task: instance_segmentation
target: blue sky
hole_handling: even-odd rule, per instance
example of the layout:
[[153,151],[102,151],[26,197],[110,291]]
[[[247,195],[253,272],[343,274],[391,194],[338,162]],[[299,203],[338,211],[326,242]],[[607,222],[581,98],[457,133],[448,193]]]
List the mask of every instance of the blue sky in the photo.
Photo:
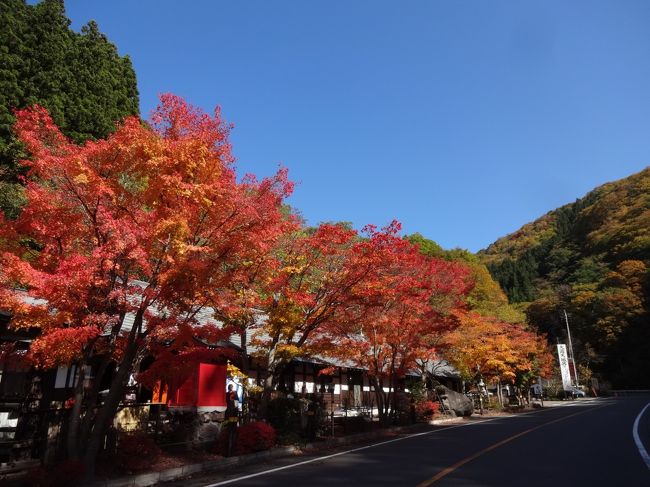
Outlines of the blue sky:
[[279,164],[286,165],[298,185],[290,203],[299,209],[311,225],[323,221],[351,221],[358,229],[368,222],[382,225],[397,217],[406,233],[419,232],[447,248],[458,246],[476,251],[552,209],[579,198],[598,185],[638,172],[650,164],[650,1],[634,1],[414,1],[270,1],[67,0],[66,8],[76,30],[93,18],[122,54],[131,56],[137,73],[143,116],[155,106],[159,92],[172,92],[209,111],[219,104],[226,119],[235,124],[232,140],[239,170],[263,176],[273,173]]

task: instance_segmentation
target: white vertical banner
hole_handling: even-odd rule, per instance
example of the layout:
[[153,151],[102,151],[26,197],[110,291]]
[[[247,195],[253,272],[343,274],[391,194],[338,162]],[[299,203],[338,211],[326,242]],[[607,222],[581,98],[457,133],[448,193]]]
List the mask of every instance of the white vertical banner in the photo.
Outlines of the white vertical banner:
[[564,390],[571,390],[572,385],[569,367],[569,363],[567,353],[566,344],[557,344],[559,362],[561,373],[563,386]]

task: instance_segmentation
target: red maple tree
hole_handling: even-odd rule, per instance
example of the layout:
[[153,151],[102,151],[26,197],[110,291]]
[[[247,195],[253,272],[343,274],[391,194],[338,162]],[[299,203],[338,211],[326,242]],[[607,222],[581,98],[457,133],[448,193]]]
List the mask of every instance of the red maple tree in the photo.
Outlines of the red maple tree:
[[357,314],[356,318],[340,322],[333,333],[343,337],[337,350],[339,358],[367,370],[374,390],[380,417],[385,423],[390,413],[396,409],[395,392],[398,379],[410,371],[415,371],[421,363],[437,357],[436,346],[443,334],[457,325],[453,311],[464,304],[464,297],[471,287],[468,270],[460,264],[427,257],[421,254],[417,246],[399,237],[400,223],[395,222],[380,231],[373,227],[367,227],[368,239],[360,243],[357,252],[371,261],[372,272],[362,287],[357,290],[357,298],[352,311]]
[[276,252],[277,269],[272,280],[269,284],[267,297],[262,306],[266,319],[254,338],[254,343],[259,349],[259,358],[267,371],[260,413],[263,417],[270,392],[278,385],[283,370],[296,357],[311,357],[323,354],[335,344],[328,333],[330,327],[344,319],[358,289],[370,273],[370,262],[363,262],[357,258],[358,233],[342,224],[322,224],[317,228],[305,229],[285,235]]
[[[218,299],[215,290],[227,288],[241,274],[235,271],[273,246],[286,225],[281,201],[293,190],[284,170],[260,182],[249,176],[238,183],[228,138],[230,127],[224,123],[218,110],[211,117],[172,95],[164,95],[148,126],[135,117],[125,119],[108,139],[77,145],[64,137],[43,108],[34,107],[17,113],[16,131],[31,154],[26,185],[27,204],[16,221],[1,221],[0,307],[13,312],[12,327],[39,327],[40,334],[31,347],[30,358],[37,367],[48,368],[75,363],[80,366],[68,437],[69,457],[83,457],[90,470],[124,392],[125,385],[141,357],[156,352],[156,345],[175,343],[178,354],[161,354],[170,361],[174,356],[215,355],[219,352],[193,352],[202,342],[214,342],[231,332],[200,316]],[[94,414],[99,387],[111,366],[115,365],[108,394]],[[93,388],[84,388],[85,365],[94,365]],[[28,304],[24,295],[43,299]]]

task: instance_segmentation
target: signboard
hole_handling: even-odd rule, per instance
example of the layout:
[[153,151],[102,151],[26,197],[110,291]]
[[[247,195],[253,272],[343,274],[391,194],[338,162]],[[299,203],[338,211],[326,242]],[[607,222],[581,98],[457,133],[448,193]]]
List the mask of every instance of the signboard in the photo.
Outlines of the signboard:
[[566,345],[562,344],[557,345],[558,352],[559,362],[561,373],[563,386],[564,390],[572,390],[572,385],[569,367],[569,363],[567,353]]

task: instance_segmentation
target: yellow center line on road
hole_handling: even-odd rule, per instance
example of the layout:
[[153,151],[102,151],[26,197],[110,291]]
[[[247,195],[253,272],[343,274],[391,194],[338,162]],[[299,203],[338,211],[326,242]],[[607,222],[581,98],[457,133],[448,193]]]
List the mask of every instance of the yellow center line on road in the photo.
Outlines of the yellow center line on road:
[[585,410],[547,422],[535,427],[526,430],[509,437],[482,450],[444,469],[433,477],[417,485],[417,487],[427,487],[450,474],[462,466],[481,456],[533,431],[552,424],[589,412],[611,405],[609,404],[605,404],[592,409]]

